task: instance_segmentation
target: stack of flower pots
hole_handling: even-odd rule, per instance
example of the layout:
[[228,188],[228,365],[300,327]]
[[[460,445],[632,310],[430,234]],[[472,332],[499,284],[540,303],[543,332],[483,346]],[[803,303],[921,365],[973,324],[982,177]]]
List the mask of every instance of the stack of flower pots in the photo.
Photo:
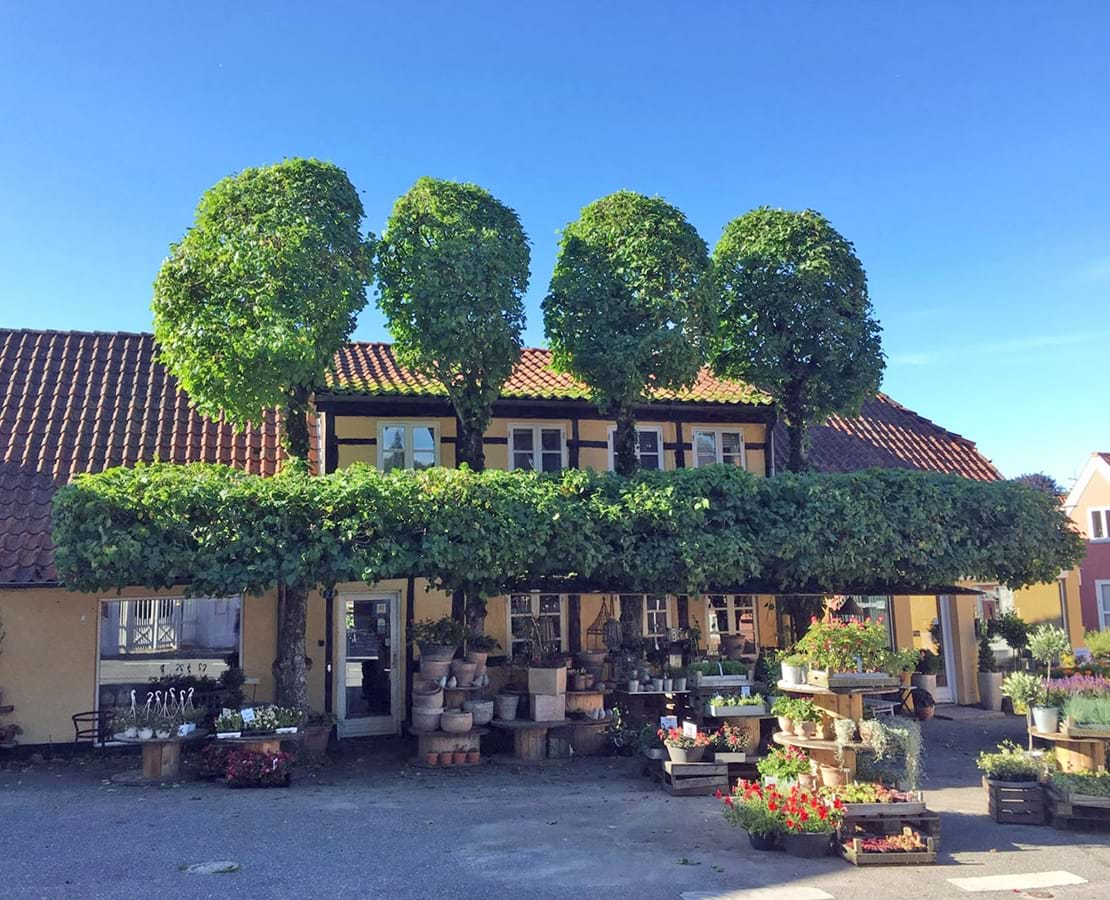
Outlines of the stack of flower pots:
[[[412,731],[418,738],[418,760],[424,764],[445,767],[480,764],[480,734],[475,731],[493,718],[493,701],[480,699],[473,686],[480,661],[443,658],[446,654],[421,654],[419,671],[414,676],[411,713]],[[460,685],[454,689],[444,685]]]

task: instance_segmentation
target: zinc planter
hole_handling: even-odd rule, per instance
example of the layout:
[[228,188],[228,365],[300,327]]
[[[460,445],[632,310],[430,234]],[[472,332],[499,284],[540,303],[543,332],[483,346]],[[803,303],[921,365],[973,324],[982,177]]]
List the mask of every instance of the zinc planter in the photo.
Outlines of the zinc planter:
[[628,693],[636,693],[640,692],[640,685],[639,681],[635,680],[630,680],[628,683]]
[[1003,674],[995,672],[978,672],[978,684],[980,700],[980,704],[985,710],[1000,711],[1002,704],[1002,689]]
[[807,668],[805,665],[795,666],[783,664],[781,668],[782,670],[782,679],[785,684],[798,686],[802,686],[806,684],[806,676]]
[[517,716],[520,695],[514,694],[500,694],[495,699],[495,710],[497,719],[504,721],[514,721]]
[[911,678],[912,685],[926,690],[929,694],[935,698],[937,687],[937,676],[933,674],[914,673]]
[[662,690],[665,692],[671,692],[673,689],[673,679],[665,678],[662,681]]
[[707,748],[703,746],[699,747],[683,748],[667,745],[666,748],[672,762],[677,763],[694,763],[701,762],[703,758]]
[[651,685],[652,691],[658,693],[663,692],[663,678],[652,678],[651,681]]
[[1034,706],[1031,710],[1036,731],[1049,734],[1054,733],[1059,729],[1059,709],[1055,707],[1046,707]]
[[782,838],[782,844],[785,851],[791,855],[804,858],[820,858],[829,854],[831,846],[831,833],[805,833],[785,832]]
[[674,686],[674,690],[677,692],[683,692],[687,690],[687,679],[684,675],[684,677],[673,678]]

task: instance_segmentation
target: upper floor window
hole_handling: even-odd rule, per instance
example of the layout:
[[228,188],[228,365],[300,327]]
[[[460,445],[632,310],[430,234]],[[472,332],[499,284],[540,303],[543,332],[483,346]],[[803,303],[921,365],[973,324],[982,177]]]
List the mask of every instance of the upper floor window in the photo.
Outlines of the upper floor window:
[[695,466],[704,466],[719,463],[744,467],[744,447],[742,431],[727,429],[698,429],[693,432],[694,458]]
[[1110,507],[1103,507],[1089,509],[1090,526],[1089,535],[1089,540],[1105,540],[1110,539]]
[[395,469],[428,469],[437,465],[438,455],[437,426],[420,423],[383,423],[379,430],[379,468],[386,472]]
[[[662,429],[654,426],[647,426],[636,429],[636,456],[641,469],[663,470],[663,460],[663,442]],[[615,426],[610,426],[608,432],[609,470],[615,470],[615,453],[614,448]]]
[[558,472],[565,468],[565,446],[564,433],[562,427],[521,425],[511,425],[509,429],[509,466],[511,470],[519,469],[529,471]]

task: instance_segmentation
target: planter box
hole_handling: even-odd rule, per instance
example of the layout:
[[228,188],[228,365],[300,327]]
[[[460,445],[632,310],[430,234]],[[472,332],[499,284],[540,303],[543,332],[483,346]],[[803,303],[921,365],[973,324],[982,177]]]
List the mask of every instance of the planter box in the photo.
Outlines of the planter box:
[[566,720],[566,694],[529,694],[529,700],[530,718],[534,721],[541,722]]
[[912,865],[931,864],[936,862],[937,852],[936,838],[925,837],[926,849],[915,851],[867,852],[862,851],[862,841],[858,838],[854,838],[849,841],[839,845],[840,853],[844,859],[857,866],[884,865]]
[[566,693],[567,679],[567,670],[565,666],[558,668],[547,668],[531,667],[527,670],[528,674],[528,693],[532,695],[562,695]]
[[732,705],[728,706],[715,706],[710,704],[706,704],[706,710],[709,715],[715,717],[754,717],[767,715],[767,710],[764,704],[757,705],[737,706]]
[[875,688],[897,688],[901,683],[900,678],[883,673],[847,673],[829,672],[825,670],[810,670],[807,674],[807,681],[809,685],[828,689]]
[[720,751],[714,751],[713,756],[714,763],[735,764],[748,762],[749,753],[744,752]]
[[739,687],[753,684],[748,675],[707,675],[699,673],[695,673],[688,678],[690,684],[700,687]]
[[1082,738],[1105,739],[1110,740],[1110,727],[1106,727],[1097,725],[1086,725],[1082,723],[1076,723],[1074,719],[1067,717],[1061,727],[1062,733],[1070,737]]
[[715,763],[678,763],[667,760],[663,762],[662,783],[663,789],[674,796],[711,796],[719,790],[726,793],[729,789],[729,782],[727,765]]
[[883,803],[843,803],[844,816],[849,817],[860,817],[885,816],[898,817],[926,812],[926,805],[922,794],[919,790],[915,795],[916,799],[911,801]]
[[1007,782],[988,779],[983,777],[982,782],[988,798],[988,812],[992,819],[998,823],[1013,824],[1044,825],[1046,821],[1046,803],[1042,784],[1035,782]]

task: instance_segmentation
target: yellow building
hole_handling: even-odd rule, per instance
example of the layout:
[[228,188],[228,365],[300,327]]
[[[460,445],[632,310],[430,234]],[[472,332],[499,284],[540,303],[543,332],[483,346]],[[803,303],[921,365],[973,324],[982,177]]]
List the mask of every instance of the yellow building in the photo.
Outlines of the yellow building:
[[[275,596],[193,598],[130,587],[118,595],[72,594],[57,583],[49,534],[52,492],[77,474],[141,461],[224,462],[261,475],[274,474],[281,459],[279,427],[272,416],[241,434],[197,415],[176,383],[157,362],[150,335],[0,331],[0,375],[6,388],[0,404],[0,626],[8,635],[0,650],[0,685],[28,744],[72,741],[72,714],[123,704],[133,688],[142,697],[154,678],[217,675],[236,660],[248,676],[247,696],[271,700],[277,625]],[[412,653],[406,627],[413,621],[450,614],[452,597],[417,580],[340,585],[331,596],[311,595],[307,632],[310,704],[338,716],[340,736],[399,732]],[[455,417],[441,390],[397,366],[388,344],[349,344],[336,358],[335,372],[316,396],[313,465],[329,473],[357,461],[384,468],[454,466]],[[644,637],[662,640],[673,627],[698,626],[710,651],[727,638],[751,649],[780,646],[787,626],[773,596],[732,591],[695,597],[547,593],[537,590],[489,600],[486,631],[511,653],[524,617],[545,617],[568,653],[591,645],[590,628],[603,608],[616,615],[624,603],[639,609]],[[760,477],[773,476],[784,441],[770,400],[750,387],[703,374],[690,390],[656,397],[637,410],[639,458],[643,467],[669,469],[718,463],[740,466]],[[527,349],[497,404],[485,440],[487,467],[514,469],[612,468],[612,422],[599,414],[582,385],[550,368],[547,351]],[[855,418],[834,417],[812,432],[811,459],[820,470],[845,471],[877,465],[950,472],[984,480],[999,476],[970,441],[948,432],[880,394]],[[954,590],[939,596],[864,595],[852,598],[853,610],[884,617],[895,645],[945,649],[940,699],[976,703],[974,597]]]

